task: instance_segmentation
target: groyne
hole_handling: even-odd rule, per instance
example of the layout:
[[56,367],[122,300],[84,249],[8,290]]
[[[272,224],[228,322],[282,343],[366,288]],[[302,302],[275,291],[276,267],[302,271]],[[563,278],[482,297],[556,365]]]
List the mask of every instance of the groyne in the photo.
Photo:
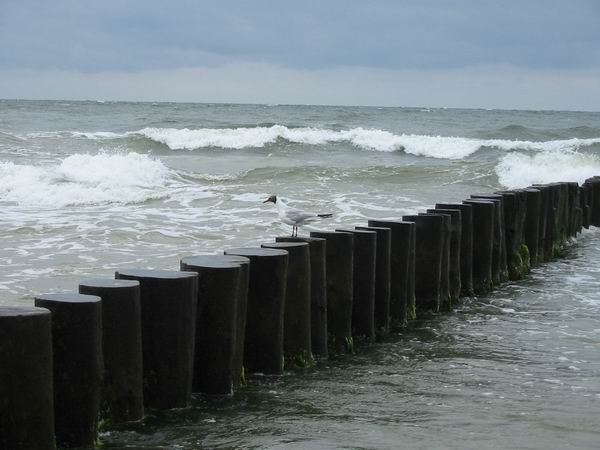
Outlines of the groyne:
[[531,186],[525,189],[475,194],[461,203],[439,203],[419,214],[387,220],[370,220],[363,226],[311,233],[311,237],[278,237],[249,248],[226,249],[220,255],[189,255],[173,270],[122,269],[111,279],[82,279],[78,293],[39,294],[31,307],[0,307],[0,449],[92,448],[97,444],[99,421],[122,424],[142,420],[146,411],[189,407],[193,393],[228,397],[247,382],[246,373],[278,374],[311,366],[339,352],[351,353],[362,340],[382,339],[416,319],[451,309],[463,297],[484,294],[525,277],[531,268],[560,256],[562,246],[585,228],[600,226],[600,176],[581,184],[565,182]]

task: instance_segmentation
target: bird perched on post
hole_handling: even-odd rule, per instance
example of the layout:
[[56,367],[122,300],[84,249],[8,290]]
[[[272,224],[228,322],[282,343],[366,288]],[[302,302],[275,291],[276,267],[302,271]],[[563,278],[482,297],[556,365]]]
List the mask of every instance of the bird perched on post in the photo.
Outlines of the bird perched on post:
[[298,237],[298,227],[307,223],[320,219],[332,217],[332,214],[320,214],[304,211],[300,209],[290,207],[285,204],[283,200],[274,195],[272,195],[262,203],[273,202],[277,207],[279,219],[284,223],[292,226],[292,237]]

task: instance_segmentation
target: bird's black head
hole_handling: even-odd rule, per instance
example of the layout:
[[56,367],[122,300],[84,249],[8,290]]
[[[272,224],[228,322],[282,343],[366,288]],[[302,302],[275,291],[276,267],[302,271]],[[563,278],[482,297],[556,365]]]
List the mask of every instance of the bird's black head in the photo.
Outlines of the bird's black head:
[[264,203],[271,202],[275,204],[276,204],[277,200],[277,196],[276,195],[272,195],[267,199],[262,203]]

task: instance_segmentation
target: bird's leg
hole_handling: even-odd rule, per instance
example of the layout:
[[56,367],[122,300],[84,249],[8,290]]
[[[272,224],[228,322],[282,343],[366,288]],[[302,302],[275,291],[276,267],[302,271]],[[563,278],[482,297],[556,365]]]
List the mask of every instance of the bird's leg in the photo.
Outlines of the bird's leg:
[[293,224],[292,229],[292,233],[291,237],[294,237],[295,226]]

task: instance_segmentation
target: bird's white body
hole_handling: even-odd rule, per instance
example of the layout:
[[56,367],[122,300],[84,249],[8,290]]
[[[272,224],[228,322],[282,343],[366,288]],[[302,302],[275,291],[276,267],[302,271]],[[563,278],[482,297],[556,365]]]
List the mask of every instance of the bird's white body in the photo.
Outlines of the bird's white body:
[[331,217],[331,214],[320,214],[304,211],[300,209],[287,206],[283,200],[279,199],[274,194],[262,203],[273,202],[277,208],[279,218],[284,223],[293,226],[292,236],[297,236],[298,231],[298,227],[314,220]]
[[300,226],[311,221],[319,218],[316,213],[307,212],[300,209],[290,207],[285,204],[284,201],[278,198],[276,204],[277,209],[279,218],[284,223],[293,226]]

